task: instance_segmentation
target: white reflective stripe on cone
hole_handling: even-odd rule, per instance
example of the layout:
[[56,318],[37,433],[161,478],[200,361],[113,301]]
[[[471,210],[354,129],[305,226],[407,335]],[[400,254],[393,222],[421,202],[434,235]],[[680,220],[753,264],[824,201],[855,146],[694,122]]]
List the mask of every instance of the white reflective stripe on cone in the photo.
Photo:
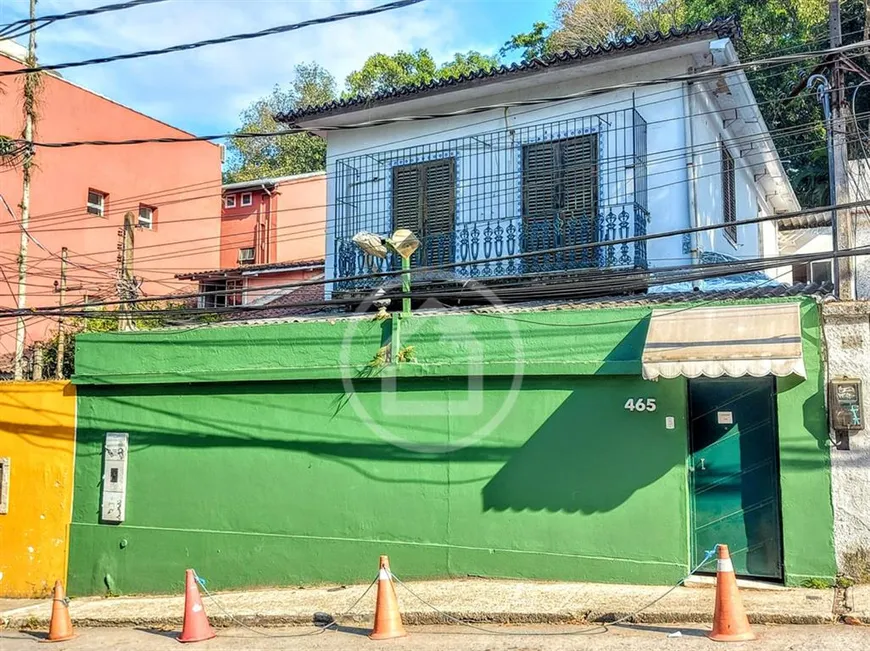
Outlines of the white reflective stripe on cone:
[[390,580],[390,575],[388,571],[384,568],[380,568],[379,573],[378,579],[381,580]]
[[717,565],[717,572],[734,572],[733,564],[730,558],[726,559],[719,559]]

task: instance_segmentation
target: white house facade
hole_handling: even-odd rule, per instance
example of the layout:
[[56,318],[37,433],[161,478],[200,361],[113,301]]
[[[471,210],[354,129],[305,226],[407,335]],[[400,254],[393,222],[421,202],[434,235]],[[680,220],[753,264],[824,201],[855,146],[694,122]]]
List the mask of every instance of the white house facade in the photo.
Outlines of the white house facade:
[[[744,73],[739,70],[715,74],[716,69],[738,63],[731,39],[737,28],[732,20],[719,20],[617,44],[581,50],[475,75],[297,111],[278,119],[322,135],[327,141],[328,194],[326,276],[337,280],[327,289],[330,295],[361,288],[372,281],[342,280],[397,264],[390,260],[375,266],[350,240],[359,231],[388,234],[399,228],[411,228],[423,242],[411,263],[439,267],[458,278],[492,279],[586,272],[603,269],[668,269],[694,264],[778,255],[777,231],[773,223],[741,225],[740,221],[799,208]],[[644,238],[683,229],[725,223],[727,228],[676,236]],[[783,270],[767,270],[771,278],[782,276]],[[510,256],[550,250],[540,255]]]

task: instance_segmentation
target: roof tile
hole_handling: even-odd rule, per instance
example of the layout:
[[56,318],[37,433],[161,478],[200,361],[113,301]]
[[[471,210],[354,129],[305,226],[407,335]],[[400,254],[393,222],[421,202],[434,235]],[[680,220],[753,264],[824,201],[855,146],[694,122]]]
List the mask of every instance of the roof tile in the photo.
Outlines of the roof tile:
[[518,64],[502,65],[487,71],[480,70],[454,78],[440,79],[425,83],[395,88],[368,96],[359,95],[334,101],[322,105],[276,114],[275,119],[281,122],[292,124],[303,118],[313,118],[333,113],[367,109],[387,100],[452,89],[472,81],[523,74],[564,64],[569,64],[588,59],[651,46],[677,40],[713,34],[718,38],[739,37],[740,30],[737,18],[730,16],[670,29],[665,32],[658,31],[628,38],[616,43],[610,43],[557,53]]

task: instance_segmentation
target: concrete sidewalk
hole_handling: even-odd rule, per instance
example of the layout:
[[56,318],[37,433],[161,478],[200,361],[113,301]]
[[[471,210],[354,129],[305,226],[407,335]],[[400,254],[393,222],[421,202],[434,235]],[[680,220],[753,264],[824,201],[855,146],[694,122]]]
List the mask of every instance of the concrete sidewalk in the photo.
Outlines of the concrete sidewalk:
[[[444,581],[420,581],[407,584],[417,598],[402,585],[396,586],[404,621],[409,624],[439,624],[450,623],[443,613],[465,621],[516,624],[579,624],[612,620],[631,614],[664,594],[668,587],[528,582],[480,579],[461,579]],[[233,617],[249,626],[310,625],[315,611],[336,616],[346,612],[365,592],[366,586],[352,586],[262,590],[218,593],[211,599],[203,594],[204,604],[213,625],[228,626]],[[183,620],[183,595],[147,597],[89,598],[72,599],[70,612],[74,625],[82,627],[126,626],[177,627]],[[822,624],[839,620],[840,609],[835,613],[835,590],[741,588],[744,601],[752,622],[778,624]],[[631,620],[640,623],[704,623],[711,622],[714,604],[714,590],[708,586],[678,588]],[[0,621],[8,628],[37,628],[47,626],[50,615],[50,601],[20,606],[7,599],[0,610]],[[339,619],[339,623],[370,623],[376,594],[373,588],[359,603],[351,615]],[[870,621],[870,588],[852,588],[853,616]],[[424,604],[418,597],[435,607]]]

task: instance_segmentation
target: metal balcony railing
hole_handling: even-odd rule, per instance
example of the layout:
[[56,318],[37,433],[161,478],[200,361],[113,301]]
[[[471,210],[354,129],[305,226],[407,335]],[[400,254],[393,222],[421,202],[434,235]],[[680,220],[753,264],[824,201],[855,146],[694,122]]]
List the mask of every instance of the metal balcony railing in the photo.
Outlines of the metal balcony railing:
[[[445,273],[461,278],[496,279],[500,277],[605,268],[647,268],[646,243],[607,244],[613,241],[647,234],[646,123],[634,109],[474,135],[411,147],[344,158],[336,161],[334,227],[330,243],[335,261],[333,272],[336,290],[363,290],[379,281],[347,281],[342,278],[397,268],[400,261],[388,257],[385,261],[364,255],[351,240],[360,231],[388,234],[397,228],[411,228],[422,244],[411,260],[413,267],[446,266]],[[497,258],[519,254],[525,255],[504,261]],[[572,246],[560,252],[535,252]]]

